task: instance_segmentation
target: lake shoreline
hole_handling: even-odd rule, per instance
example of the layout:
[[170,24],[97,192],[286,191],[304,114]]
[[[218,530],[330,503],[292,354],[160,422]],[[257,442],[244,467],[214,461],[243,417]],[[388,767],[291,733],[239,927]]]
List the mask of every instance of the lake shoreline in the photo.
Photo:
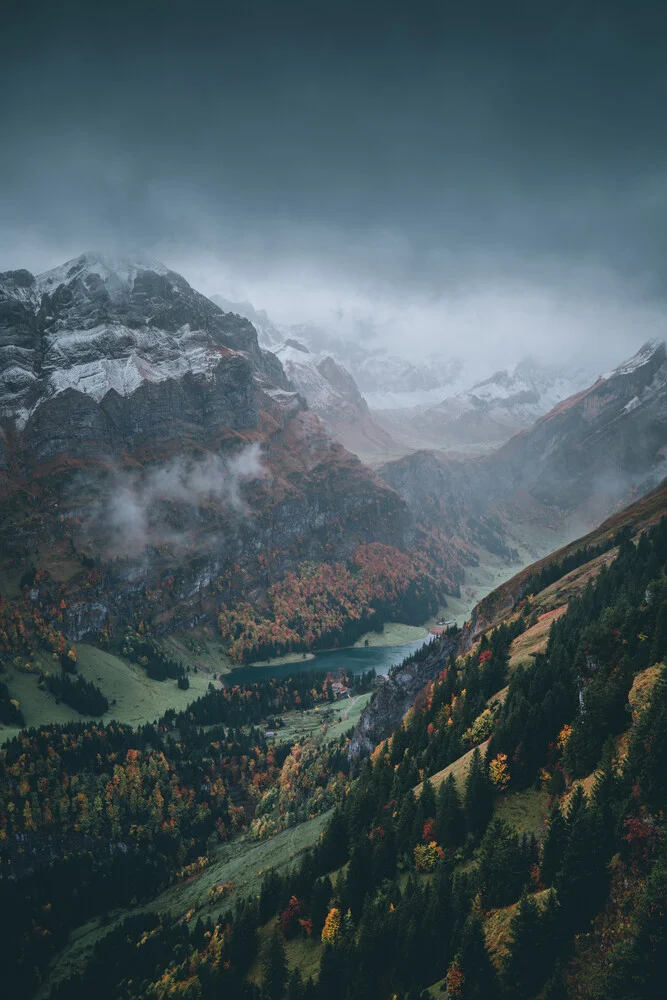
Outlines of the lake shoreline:
[[431,633],[428,625],[414,626],[398,622],[387,622],[381,632],[372,631],[364,634],[351,645],[329,647],[305,653],[290,653],[275,657],[270,660],[256,661],[232,667],[231,673],[241,670],[257,667],[261,668],[300,663],[315,659],[319,654],[342,652],[346,650],[389,647],[409,645],[422,639],[426,641]]

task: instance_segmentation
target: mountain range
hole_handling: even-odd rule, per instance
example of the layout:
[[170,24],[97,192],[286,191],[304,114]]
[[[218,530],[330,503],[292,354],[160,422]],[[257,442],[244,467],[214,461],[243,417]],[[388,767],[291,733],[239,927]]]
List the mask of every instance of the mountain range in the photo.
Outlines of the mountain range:
[[[270,330],[211,301],[157,261],[84,255],[44,274],[0,273],[0,909],[6,953],[3,980],[16,1000],[156,1000],[163,997],[298,1000],[434,997],[617,1000],[663,995],[667,712],[667,478],[667,353],[662,342],[648,342],[635,356],[561,400],[569,379],[531,362],[500,372],[431,413],[435,441],[458,419],[457,439],[478,444],[496,433],[495,448],[479,456],[423,446],[370,468],[340,443],[386,455],[393,447],[341,359],[293,336],[276,343]],[[365,646],[413,637],[413,646],[391,652],[387,676],[366,669]],[[476,604],[461,588],[469,574],[494,566],[497,574]],[[326,669],[309,669],[315,652]]]
[[[666,437],[667,369],[664,344],[648,343],[635,357],[562,401],[569,383],[563,372],[526,361],[421,414],[424,420],[466,423],[467,431],[488,434],[493,423],[506,436],[558,399],[557,405],[492,452],[475,460],[423,447],[406,455],[375,419],[350,372],[333,357],[290,337],[268,351],[249,319],[219,307],[162,264],[147,259],[118,260],[88,253],[38,277],[22,270],[0,274],[0,485],[3,501],[3,562],[9,575],[38,551],[63,576],[70,591],[69,628],[79,638],[112,617],[133,617],[143,607],[163,629],[215,613],[215,582],[225,577],[228,600],[248,599],[261,608],[270,587],[307,559],[316,563],[352,558],[360,545],[378,543],[402,552],[438,552],[442,587],[455,592],[466,565],[489,553],[511,560],[527,528],[546,524],[564,540],[659,481]],[[106,578],[92,590],[70,561],[102,557]],[[275,329],[264,315],[263,342],[274,342]],[[376,455],[375,473],[351,451]]]

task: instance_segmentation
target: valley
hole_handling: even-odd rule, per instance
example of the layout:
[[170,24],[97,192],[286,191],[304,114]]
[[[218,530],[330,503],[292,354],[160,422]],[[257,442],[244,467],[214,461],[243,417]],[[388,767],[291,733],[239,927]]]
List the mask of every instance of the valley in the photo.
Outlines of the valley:
[[[276,325],[225,311],[159,262],[84,255],[42,275],[17,270],[0,275],[2,344],[0,464],[0,915],[12,955],[8,970],[16,1000],[168,1000],[205,1000],[223,994],[233,1000],[422,999],[446,989],[451,998],[568,997],[627,1000],[615,987],[645,960],[646,893],[661,883],[665,800],[661,750],[650,735],[664,727],[666,489],[661,479],[667,414],[665,347],[656,341],[599,379],[569,375],[526,363],[500,372],[443,403],[394,418],[407,434],[422,434],[419,449],[404,448],[368,405],[352,376],[311,329],[279,342]],[[599,944],[630,913],[629,953]],[[349,358],[370,385],[371,359]],[[376,373],[391,383],[394,361]]]

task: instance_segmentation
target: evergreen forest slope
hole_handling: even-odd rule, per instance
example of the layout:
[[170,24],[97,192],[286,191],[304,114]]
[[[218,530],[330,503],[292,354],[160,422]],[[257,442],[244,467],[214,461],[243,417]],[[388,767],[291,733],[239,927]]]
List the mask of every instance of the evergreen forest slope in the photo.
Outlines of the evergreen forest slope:
[[[95,992],[102,1000],[164,998],[402,998],[424,997],[625,1000],[663,997],[666,959],[667,647],[667,506],[660,489],[582,542],[523,573],[521,584],[492,599],[492,624],[450,631],[396,670],[424,671],[425,682],[391,732],[367,754],[355,753],[355,734],[282,737],[275,716],[329,711],[335,697],[330,679],[308,674],[205,694],[182,713],[168,712],[155,727],[73,724],[23,732],[0,752],[0,906],[6,977],[14,996],[77,1000]],[[235,852],[302,828],[299,850],[280,858],[268,852],[269,869],[224,867],[226,844]],[[90,945],[69,967],[58,959],[85,928]],[[373,679],[347,680],[361,692]]]

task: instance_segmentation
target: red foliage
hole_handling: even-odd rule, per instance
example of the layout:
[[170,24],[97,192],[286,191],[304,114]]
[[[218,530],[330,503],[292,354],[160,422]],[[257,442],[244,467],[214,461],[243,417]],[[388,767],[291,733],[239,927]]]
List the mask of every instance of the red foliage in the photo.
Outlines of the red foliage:
[[[303,901],[292,895],[286,908],[280,915],[279,921],[281,931],[285,938],[289,939],[294,937],[298,932],[299,928],[304,926],[301,919],[305,909],[305,905]],[[312,930],[312,923],[310,929]]]
[[654,853],[658,840],[658,833],[654,825],[649,819],[635,816],[630,816],[625,819],[624,826],[625,832],[623,838],[630,846],[634,862],[647,862]]
[[433,819],[428,819],[424,824],[422,835],[422,840],[426,843],[430,843],[436,839],[435,832],[435,823]]

